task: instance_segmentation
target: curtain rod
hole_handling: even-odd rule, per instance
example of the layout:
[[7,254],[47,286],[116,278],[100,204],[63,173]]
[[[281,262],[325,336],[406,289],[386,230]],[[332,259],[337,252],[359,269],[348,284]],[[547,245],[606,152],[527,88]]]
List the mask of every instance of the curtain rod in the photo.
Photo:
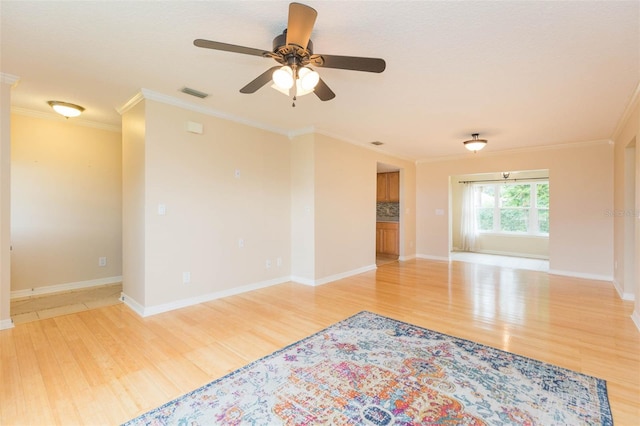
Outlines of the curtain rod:
[[458,183],[469,184],[467,183],[489,182],[502,182],[511,181],[515,182],[521,180],[519,181],[540,180],[547,180],[550,178],[546,177],[533,177],[531,178],[523,178],[519,179],[515,178],[503,179],[478,180],[472,181],[458,181]]

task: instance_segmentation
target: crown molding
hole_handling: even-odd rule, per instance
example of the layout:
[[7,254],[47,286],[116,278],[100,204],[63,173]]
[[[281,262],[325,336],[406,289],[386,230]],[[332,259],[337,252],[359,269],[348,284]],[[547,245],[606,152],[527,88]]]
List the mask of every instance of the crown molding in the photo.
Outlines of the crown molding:
[[611,138],[615,141],[620,135],[626,123],[640,100],[640,81],[635,89],[635,90],[626,106],[626,107],[616,126]]
[[122,115],[131,109],[141,101],[145,98],[142,92],[139,92],[136,94],[124,104],[120,107],[115,108],[117,112],[121,115]]
[[76,118],[67,119],[57,113],[37,111],[14,106],[11,109],[11,113],[36,118],[49,120],[71,124],[79,126],[92,128],[120,133],[122,128],[119,126],[102,123]]
[[10,85],[13,87],[15,87],[19,81],[20,77],[13,75],[1,72],[0,73],[0,81],[1,83]]
[[309,126],[302,128],[293,130],[288,132],[288,136],[290,140],[298,136],[317,133],[314,126]]
[[187,110],[211,116],[264,130],[289,137],[290,132],[284,129],[230,114],[208,107],[196,104],[150,90],[144,88],[121,107],[116,109],[121,114],[123,114],[144,99],[154,101],[181,108]]
[[[603,139],[599,140],[576,142],[538,146],[534,146],[495,151],[483,152],[483,157],[490,157],[513,154],[533,152],[575,148],[607,144],[608,145],[613,145],[613,141],[609,139]],[[471,158],[470,155],[477,155],[470,152],[465,154],[459,154],[447,156],[434,157],[421,159],[416,161],[416,164],[427,163],[451,161]]]

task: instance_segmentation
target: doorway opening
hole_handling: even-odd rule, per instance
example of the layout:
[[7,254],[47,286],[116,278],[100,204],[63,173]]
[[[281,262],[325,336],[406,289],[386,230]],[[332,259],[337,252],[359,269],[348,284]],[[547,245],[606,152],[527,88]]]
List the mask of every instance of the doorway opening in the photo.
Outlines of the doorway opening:
[[396,166],[377,162],[376,187],[376,266],[397,261],[401,255],[402,225],[400,218],[401,204],[401,194],[400,169]]

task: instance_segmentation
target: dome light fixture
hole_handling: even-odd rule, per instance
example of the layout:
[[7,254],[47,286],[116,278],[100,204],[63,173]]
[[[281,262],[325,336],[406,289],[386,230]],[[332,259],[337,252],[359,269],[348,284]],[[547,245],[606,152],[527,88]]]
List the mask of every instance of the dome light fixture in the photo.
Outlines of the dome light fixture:
[[474,152],[475,153],[480,150],[484,148],[487,144],[488,141],[485,139],[479,139],[479,133],[475,133],[473,134],[472,135],[472,139],[463,142],[464,146],[469,150]]
[[60,101],[48,101],[47,103],[52,107],[54,111],[62,115],[67,118],[79,116],[85,109],[84,107],[74,104]]

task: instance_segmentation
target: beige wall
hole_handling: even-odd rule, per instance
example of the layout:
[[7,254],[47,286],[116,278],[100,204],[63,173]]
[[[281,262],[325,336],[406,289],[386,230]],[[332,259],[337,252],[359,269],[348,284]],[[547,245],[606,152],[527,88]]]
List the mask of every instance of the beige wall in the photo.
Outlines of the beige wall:
[[[290,140],[284,136],[151,100],[144,100],[145,131],[144,136],[144,189],[136,189],[137,193],[144,192],[144,231],[138,219],[129,231],[136,235],[125,235],[125,242],[141,250],[140,242],[134,240],[144,238],[144,265],[144,272],[132,277],[125,266],[124,282],[144,276],[144,300],[124,292],[145,308],[175,306],[212,295],[288,279],[291,261],[290,244],[291,239],[290,220],[291,203]],[[186,132],[187,121],[202,123],[204,130],[203,135]],[[140,185],[139,178],[131,180],[125,175],[125,188],[130,184]],[[124,265],[138,261],[129,251]],[[183,283],[183,272],[190,272],[191,283]],[[158,205],[165,205],[166,215],[158,214]],[[131,199],[125,199],[125,213],[130,207]],[[129,125],[127,116],[135,112],[130,111],[125,114],[125,126]],[[244,247],[239,247],[239,239],[244,240]],[[266,267],[267,260],[271,260],[271,268]],[[138,214],[140,208],[130,208]]]
[[[402,203],[405,213],[401,220],[403,257],[408,258],[415,256],[415,165],[320,134],[305,134],[293,138],[165,103],[161,100],[145,99],[123,114],[124,280],[125,301],[143,316],[254,288],[290,280],[315,285],[375,267],[375,207],[376,163],[380,161],[401,168]],[[203,124],[203,135],[186,132],[188,121]],[[183,283],[183,272],[190,272],[191,283]],[[167,210],[164,216],[158,213],[159,204]],[[239,239],[244,240],[244,247],[239,247]]]
[[127,295],[144,306],[146,302],[145,257],[145,211],[146,207],[145,184],[145,102],[140,102],[122,116],[122,257],[123,293]]
[[316,150],[315,185],[316,279],[321,279],[347,272],[375,266],[376,168],[376,162],[374,156],[359,147],[322,135],[316,134]]
[[[550,181],[550,232],[549,251],[550,269],[557,273],[611,280],[613,272],[613,221],[605,214],[613,208],[613,147],[607,141],[559,146],[551,149],[524,150],[510,153],[492,153],[488,151],[471,154],[456,159],[419,163],[417,167],[418,205],[417,235],[418,239],[417,254],[424,257],[447,259],[450,247],[449,236],[449,177],[455,175],[495,172],[497,170],[523,170],[548,169]],[[445,215],[436,215],[436,209],[444,209]]]
[[321,134],[309,134],[294,138],[292,145],[292,241],[292,251],[296,260],[292,266],[292,279],[306,284],[317,285],[345,276],[375,268],[376,208],[376,187],[377,163],[381,162],[400,169],[401,202],[400,233],[400,251],[401,259],[415,258],[415,165],[411,162],[392,157]]
[[[104,280],[119,281],[121,268],[121,133],[76,125],[71,121],[59,121],[12,114],[11,130],[12,160],[11,194],[11,236],[13,249],[11,255],[11,290],[16,291],[41,288],[54,285],[69,285]],[[101,268],[98,264],[99,257],[107,257],[107,265]]]
[[637,257],[640,252],[640,117],[640,100],[637,93],[628,115],[614,136],[615,152],[614,207],[611,214],[614,225],[614,260],[617,265],[615,269],[614,282],[621,295],[628,299],[635,299],[635,306],[633,317],[636,324],[640,329],[640,262]]
[[315,214],[315,134],[306,134],[292,138],[291,149],[291,271],[292,280],[299,282],[312,283],[315,278],[315,232],[314,228]]
[[338,276],[347,271],[355,271],[375,266],[377,162],[399,167],[401,176],[400,255],[404,260],[415,257],[415,165],[410,162],[386,156],[375,151],[356,146],[318,133],[316,139],[315,223],[316,237],[316,279],[321,281],[329,277]]
[[10,131],[11,125],[10,114],[11,82],[5,80],[5,76],[0,72],[0,329],[13,327],[10,317],[10,289],[11,285],[10,272],[10,247],[11,243],[10,236],[10,209],[11,197],[10,186],[11,164],[11,140]]

